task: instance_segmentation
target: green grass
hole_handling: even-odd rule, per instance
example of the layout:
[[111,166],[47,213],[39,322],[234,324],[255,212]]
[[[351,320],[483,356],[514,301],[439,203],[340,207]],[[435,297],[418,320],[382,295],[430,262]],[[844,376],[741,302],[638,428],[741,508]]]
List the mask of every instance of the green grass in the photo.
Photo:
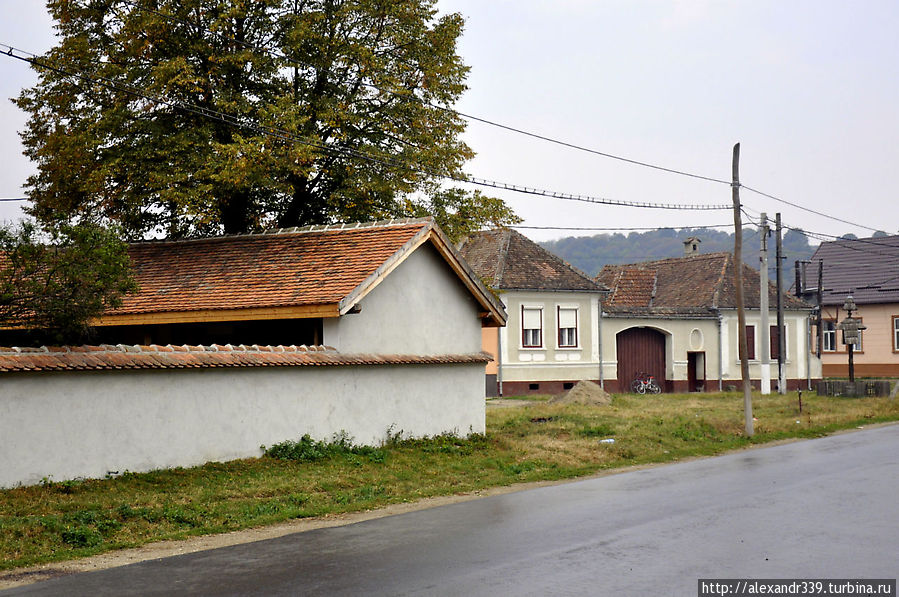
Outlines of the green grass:
[[337,436],[331,443],[301,438],[269,448],[270,456],[184,469],[163,470],[102,480],[47,482],[38,486],[0,491],[0,569],[64,560],[155,541],[230,531],[293,519],[378,508],[388,504],[530,481],[563,479],[636,464],[656,463],[714,454],[781,439],[822,436],[837,430],[899,419],[899,400],[884,398],[852,399],[804,395],[801,415],[796,395],[754,397],[755,437],[744,438],[742,393],[642,396],[618,395],[609,406],[552,405],[541,401],[526,401],[521,407],[488,409],[486,434],[463,439],[449,435],[408,441],[394,436],[378,448],[354,446],[350,438]]

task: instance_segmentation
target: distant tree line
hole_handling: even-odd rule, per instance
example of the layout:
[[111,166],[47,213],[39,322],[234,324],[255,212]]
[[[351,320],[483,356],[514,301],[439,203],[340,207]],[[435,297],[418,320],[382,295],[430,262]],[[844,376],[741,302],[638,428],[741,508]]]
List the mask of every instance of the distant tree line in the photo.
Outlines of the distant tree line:
[[[700,253],[732,252],[734,247],[734,234],[717,230],[684,228],[679,230],[660,230],[641,232],[602,234],[589,237],[568,237],[542,243],[542,246],[592,277],[596,276],[604,265],[636,263],[683,256],[684,252],[683,242],[691,236],[701,239]],[[787,288],[793,283],[794,261],[810,259],[816,248],[809,244],[807,236],[800,231],[787,230],[783,237],[783,251],[785,256],[783,278]],[[760,239],[757,229],[745,228],[743,232],[744,262],[756,269],[759,269],[759,255]],[[775,279],[775,239],[772,233],[769,243],[769,261],[772,283]]]

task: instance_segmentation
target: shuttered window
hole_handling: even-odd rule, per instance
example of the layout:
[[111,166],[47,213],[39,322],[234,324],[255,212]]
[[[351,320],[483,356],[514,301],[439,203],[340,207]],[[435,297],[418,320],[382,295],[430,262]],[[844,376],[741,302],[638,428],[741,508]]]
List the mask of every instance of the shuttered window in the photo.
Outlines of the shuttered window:
[[542,308],[536,307],[528,307],[522,306],[522,346],[531,348],[538,347],[542,347]]
[[753,360],[756,358],[755,347],[755,326],[751,325],[746,325],[746,333],[747,347],[748,353],[746,357],[749,360]]
[[558,334],[558,346],[563,347],[570,348],[578,346],[578,308],[573,308],[557,307]]

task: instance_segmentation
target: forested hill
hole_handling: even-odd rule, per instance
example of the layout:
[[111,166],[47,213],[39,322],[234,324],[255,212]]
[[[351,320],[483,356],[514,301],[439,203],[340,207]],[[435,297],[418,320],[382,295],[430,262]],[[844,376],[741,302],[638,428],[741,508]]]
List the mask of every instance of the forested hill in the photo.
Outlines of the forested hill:
[[[711,229],[686,229],[677,230],[664,230],[596,235],[591,237],[571,237],[540,243],[544,247],[592,277],[596,276],[604,265],[634,263],[684,256],[683,241],[693,236],[701,240],[700,253],[732,252],[734,248],[734,234]],[[785,256],[783,277],[785,286],[789,287],[793,282],[794,261],[810,259],[816,247],[809,245],[806,235],[789,229],[783,237],[783,251]],[[743,256],[746,263],[758,270],[760,239],[757,229],[745,228],[743,234]],[[769,252],[770,280],[774,282],[776,241],[773,233],[769,240]]]

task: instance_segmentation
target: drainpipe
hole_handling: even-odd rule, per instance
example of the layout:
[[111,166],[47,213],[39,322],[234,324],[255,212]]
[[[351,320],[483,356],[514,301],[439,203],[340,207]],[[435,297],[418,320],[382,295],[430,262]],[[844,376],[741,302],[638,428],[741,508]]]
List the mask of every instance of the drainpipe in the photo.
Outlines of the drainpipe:
[[722,344],[723,334],[722,326],[723,318],[719,311],[717,320],[718,336],[718,391],[723,392],[723,382],[722,378],[723,374],[723,342]]
[[497,353],[496,357],[497,367],[498,396],[502,398],[503,394],[502,355],[502,330],[505,328],[497,327]]
[[598,304],[598,342],[599,378],[600,387],[604,390],[603,356],[602,331],[603,308],[602,305],[602,295],[597,302]]

